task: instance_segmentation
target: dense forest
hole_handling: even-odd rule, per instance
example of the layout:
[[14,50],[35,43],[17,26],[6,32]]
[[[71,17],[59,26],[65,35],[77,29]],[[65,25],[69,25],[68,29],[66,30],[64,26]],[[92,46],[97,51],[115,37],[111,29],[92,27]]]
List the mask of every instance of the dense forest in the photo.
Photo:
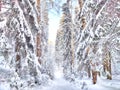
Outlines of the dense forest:
[[[120,0],[0,0],[0,90],[101,90],[119,90],[120,80]],[[56,37],[55,41],[49,41],[50,32],[54,32],[50,27],[50,17],[51,13],[54,17],[56,14],[59,18],[59,25],[58,30],[56,27]],[[60,74],[62,77],[57,78]],[[47,89],[43,88],[48,87]],[[60,84],[63,83],[63,85]]]

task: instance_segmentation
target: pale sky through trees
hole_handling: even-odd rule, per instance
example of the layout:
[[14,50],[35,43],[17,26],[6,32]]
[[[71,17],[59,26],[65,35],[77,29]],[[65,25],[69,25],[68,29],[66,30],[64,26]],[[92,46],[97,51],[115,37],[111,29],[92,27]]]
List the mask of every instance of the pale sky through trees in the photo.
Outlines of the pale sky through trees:
[[[49,38],[48,39],[49,39],[49,42],[52,42],[53,44],[55,44],[55,40],[56,40],[56,34],[57,34],[57,31],[59,27],[59,24],[60,24],[60,17],[61,17],[62,11],[61,11],[61,8],[60,9],[58,9],[60,13],[57,13],[58,12],[52,9],[52,10],[49,11]],[[62,4],[66,2],[66,0],[61,0],[61,2],[58,3],[61,4],[60,6],[62,6]],[[77,2],[75,1],[74,2],[72,1],[72,4],[77,6]],[[72,7],[73,9],[74,7]],[[54,0],[53,0],[54,1]],[[73,12],[72,12],[73,13]],[[73,15],[74,15],[74,14]]]
[[[58,8],[59,12],[59,14],[54,8],[50,10],[49,13],[49,38],[48,38],[50,43],[51,41],[54,45],[55,44],[56,36],[58,28],[59,30],[60,19],[62,12],[61,13],[61,8]],[[61,2],[59,2],[60,6],[63,6],[61,5],[67,1],[65,0],[61,0]],[[52,0],[54,1],[56,0]]]
[[49,41],[53,41],[51,42],[55,43],[55,41],[57,30],[59,26],[59,18],[60,20],[59,15],[53,14],[55,13],[50,12],[49,17]]

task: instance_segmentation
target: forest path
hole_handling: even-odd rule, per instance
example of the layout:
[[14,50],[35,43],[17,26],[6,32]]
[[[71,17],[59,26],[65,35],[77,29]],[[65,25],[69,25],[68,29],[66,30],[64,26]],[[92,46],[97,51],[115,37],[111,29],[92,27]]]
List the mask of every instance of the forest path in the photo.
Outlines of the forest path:
[[100,79],[99,80],[98,84],[104,87],[106,87],[110,89],[111,90],[120,90],[120,80],[119,79],[115,79],[113,78],[112,80]]
[[[119,86],[120,84],[118,83],[120,83],[119,81],[116,85],[116,81],[114,81],[110,80],[112,81],[105,80],[101,80],[103,79],[99,80],[99,82],[97,84],[93,85],[91,80],[90,79],[82,80],[77,80],[80,81],[76,84],[71,83],[64,79],[63,75],[62,68],[56,68],[55,73],[55,78],[53,82],[52,80],[52,83],[47,86],[41,86],[43,87],[36,86],[36,87],[32,89],[33,88],[25,89],[23,90],[120,90]],[[3,82],[0,82],[0,90],[12,90],[10,89],[8,84]],[[82,89],[83,83],[84,81],[86,84],[86,86],[84,86],[84,89]],[[109,86],[106,86],[107,85]],[[113,87],[114,86],[116,87]]]
[[81,90],[79,88],[75,87],[76,86],[67,81],[63,78],[63,74],[62,70],[63,72],[62,68],[58,67],[55,69],[55,74],[54,72],[55,76],[55,79],[53,83],[52,84],[52,85],[45,87],[44,86],[42,90]]
[[92,80],[82,80],[79,82],[85,82],[87,85],[83,88],[85,89],[81,89],[81,86],[83,85],[76,85],[69,82],[64,79],[63,76],[62,68],[57,68],[55,71],[55,79],[53,83],[49,86],[41,88],[43,89],[41,90],[115,90],[115,89],[103,86],[100,84],[93,85],[91,81]]
[[80,89],[74,86],[70,83],[63,79],[57,79],[53,82],[55,83],[49,87],[45,87],[41,90],[80,90]]

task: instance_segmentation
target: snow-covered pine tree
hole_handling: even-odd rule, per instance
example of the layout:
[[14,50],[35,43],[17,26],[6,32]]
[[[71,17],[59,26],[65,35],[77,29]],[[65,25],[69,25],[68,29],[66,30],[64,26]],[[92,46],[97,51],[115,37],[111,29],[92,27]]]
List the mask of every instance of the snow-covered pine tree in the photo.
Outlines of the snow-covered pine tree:
[[64,3],[62,7],[63,15],[64,15],[63,20],[61,27],[62,30],[61,30],[63,33],[63,45],[64,43],[63,47],[64,51],[63,52],[64,59],[63,64],[63,72],[66,79],[68,78],[69,79],[72,72],[72,66],[73,62],[72,57],[72,50],[71,46],[72,34],[72,21],[70,12],[69,7],[69,2],[65,3]]
[[[10,54],[4,54],[5,58],[10,57],[8,60],[8,67],[12,67],[11,68],[16,76],[16,79],[14,75],[13,80],[11,77],[12,84],[11,82],[11,86],[16,86],[14,87],[18,88],[20,83],[21,84],[23,85],[23,83],[24,82],[24,85],[30,86],[32,84],[40,84],[48,82],[45,80],[49,80],[50,75],[47,71],[49,67],[48,67],[46,63],[40,63],[36,57],[36,56],[45,59],[44,62],[48,62],[47,61],[47,51],[48,33],[48,14],[47,16],[48,11],[46,3],[41,4],[44,6],[42,6],[41,6],[40,2],[42,1],[38,0],[12,0],[10,1],[6,1],[7,5],[5,6],[9,6],[8,11],[4,12],[5,13],[0,13],[0,15],[5,16],[5,23],[4,32],[2,33],[1,31],[0,35],[1,34],[4,34],[4,41],[6,41],[6,43],[4,43],[5,48],[7,48],[7,53],[8,51],[12,53]],[[39,47],[40,45],[40,48],[36,54],[36,48]],[[43,20],[41,22],[41,13],[42,13],[43,17],[42,15]],[[36,42],[36,36],[38,36],[37,39],[39,39],[37,43]],[[47,67],[47,68],[44,68],[44,72],[43,70],[41,67],[42,64],[42,67],[43,67]],[[40,7],[43,7],[42,10],[41,9]],[[6,50],[2,51],[5,52],[6,52]],[[22,81],[23,81],[22,84],[20,81]],[[17,81],[19,77],[19,81]],[[43,11],[45,11],[45,12],[40,12]],[[8,47],[9,45],[9,49]],[[39,53],[40,51],[40,55]]]
[[52,51],[48,51],[49,44],[48,43],[48,27],[49,23],[48,25],[49,18],[48,17],[49,9],[50,3],[51,5],[50,1],[46,0],[42,0],[41,3],[41,49],[42,47],[41,51],[42,49],[41,55],[41,59],[43,64],[42,69],[44,74],[45,72],[52,80],[54,77],[54,73],[52,72],[54,72],[52,63],[53,65],[54,61],[51,60],[50,57],[48,57],[50,53],[48,53]]
[[[87,1],[87,0],[83,2],[83,7],[77,17],[76,15],[75,22],[75,33],[79,31],[76,30],[80,30],[81,32],[76,36],[75,41],[76,41],[75,46],[76,47],[75,50],[76,52],[75,57],[77,58],[74,60],[80,64],[75,64],[78,65],[78,70],[80,70],[80,71],[85,68],[86,64],[91,67],[94,67],[93,71],[99,71],[102,65],[103,56],[102,55],[105,55],[105,52],[102,51],[104,47],[107,47],[107,49],[109,52],[108,47],[110,50],[109,44],[110,44],[109,40],[112,40],[114,41],[111,36],[113,33],[113,31],[117,33],[119,32],[115,30],[119,30],[116,27],[119,19],[119,15],[117,13],[118,10],[114,8],[118,6],[117,1],[113,1],[111,0],[109,3],[107,0],[103,0],[99,1],[91,0]],[[84,16],[86,24],[84,28],[82,28],[82,17]],[[115,15],[110,15],[110,12],[113,12],[117,14]],[[93,79],[93,82],[96,83],[96,81],[97,80]],[[113,10],[109,12],[106,10],[111,10],[112,9]],[[111,22],[110,25],[110,27],[108,23]],[[113,18],[112,21],[109,19]],[[107,8],[111,7],[111,9],[109,9]],[[92,59],[92,63],[90,63],[91,61]],[[109,22],[106,24],[104,23]],[[100,46],[103,45],[103,47]],[[81,67],[85,66],[84,67],[84,68]],[[90,70],[89,68],[88,72]],[[113,2],[115,3],[110,3]],[[102,54],[100,53],[102,52]],[[87,64],[86,62],[87,60]],[[108,38],[109,36],[109,39]]]
[[[64,51],[63,46],[63,30],[59,29],[58,28],[56,38],[55,51],[55,59],[57,60],[55,60],[59,67],[62,66],[63,58],[63,49]],[[62,24],[61,23],[61,25],[62,25]]]
[[90,77],[90,68],[89,61],[87,57],[89,53],[89,49],[90,47],[89,43],[91,42],[92,38],[90,32],[93,32],[89,30],[91,29],[91,26],[90,19],[93,18],[89,15],[91,14],[90,10],[88,6],[88,4],[90,1],[77,0],[79,1],[79,3],[80,9],[77,9],[78,12],[76,12],[76,16],[74,20],[75,24],[74,22],[75,26],[74,24],[75,28],[74,29],[75,36],[74,34],[75,48],[75,69],[77,76],[81,77],[82,76],[84,75],[80,74],[81,73],[83,72],[81,71],[86,72],[89,74]]

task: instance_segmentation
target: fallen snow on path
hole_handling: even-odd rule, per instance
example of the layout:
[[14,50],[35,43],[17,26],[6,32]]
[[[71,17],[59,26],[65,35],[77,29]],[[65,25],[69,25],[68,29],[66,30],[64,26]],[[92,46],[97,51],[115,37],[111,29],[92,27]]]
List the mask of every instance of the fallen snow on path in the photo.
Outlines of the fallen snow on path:
[[55,83],[49,87],[45,87],[41,90],[78,90],[80,89],[75,87],[75,86],[63,79],[57,79],[53,82]]
[[[78,80],[77,82],[73,83],[71,83],[67,81],[63,78],[63,74],[62,69],[57,68],[55,74],[55,79],[51,85],[46,87],[44,87],[40,90],[117,90],[112,88],[106,87],[105,87],[99,84],[93,85],[91,80]],[[87,84],[86,85],[86,86],[83,87],[83,83]],[[98,82],[101,83],[103,82]]]
[[[64,79],[63,75],[62,68],[56,68],[55,73],[55,79],[53,81],[49,82],[49,83],[48,85],[40,86],[30,87],[32,88],[28,87],[24,88],[24,90],[120,90],[120,89],[119,89],[112,87],[110,86],[112,86],[111,83],[113,84],[113,82],[116,83],[116,80],[114,81],[115,80],[111,81],[113,80],[109,81],[105,80],[104,81],[99,78],[98,77],[98,81],[97,84],[93,85],[92,82],[92,80],[90,79],[86,79],[82,80],[76,79],[75,82],[71,83]],[[8,87],[10,86],[6,83],[0,83],[0,90],[12,90]],[[119,87],[119,85],[118,85],[114,87]],[[85,83],[85,85],[82,84]],[[106,86],[107,85],[109,86]]]
[[95,85],[90,85],[88,86],[88,90],[115,90],[117,89],[113,89],[106,87],[101,86],[97,84]]
[[102,86],[109,88],[109,90],[120,90],[120,82],[119,78],[115,79],[117,78],[113,78],[112,80],[100,79],[99,78],[98,84],[100,84]]
[[[98,84],[92,84],[92,80],[91,79],[88,79],[84,80],[78,81],[75,83],[77,87],[81,87],[80,88],[79,90],[119,90],[115,88],[111,88],[110,86],[105,86],[100,83],[102,83],[104,82],[99,81],[99,82],[96,83]],[[86,87],[83,89],[81,89],[83,81],[84,82],[86,83]],[[105,84],[107,84],[107,83],[103,83]]]
[[41,90],[79,90],[81,89],[74,87],[76,86],[71,83],[67,81],[63,78],[63,75],[62,68],[58,68],[60,67],[56,68],[55,73],[55,79],[52,84],[53,85],[45,87]]
[[[91,79],[81,80],[76,79],[76,82],[72,83],[71,83],[64,79],[63,75],[62,68],[58,68],[60,67],[56,68],[55,73],[55,79],[51,84],[40,89],[34,89],[37,90],[119,90],[115,88],[111,88],[110,86],[106,86],[102,85],[102,83],[106,84],[110,82],[104,83],[104,81],[101,81],[99,77],[98,79],[98,83],[94,85],[93,83],[92,85],[92,80]],[[83,87],[83,83],[87,84]]]
[[5,82],[0,82],[0,90],[10,90],[9,84]]
[[59,67],[56,67],[55,69],[55,73],[54,74],[56,79],[64,78],[63,77],[63,68]]

